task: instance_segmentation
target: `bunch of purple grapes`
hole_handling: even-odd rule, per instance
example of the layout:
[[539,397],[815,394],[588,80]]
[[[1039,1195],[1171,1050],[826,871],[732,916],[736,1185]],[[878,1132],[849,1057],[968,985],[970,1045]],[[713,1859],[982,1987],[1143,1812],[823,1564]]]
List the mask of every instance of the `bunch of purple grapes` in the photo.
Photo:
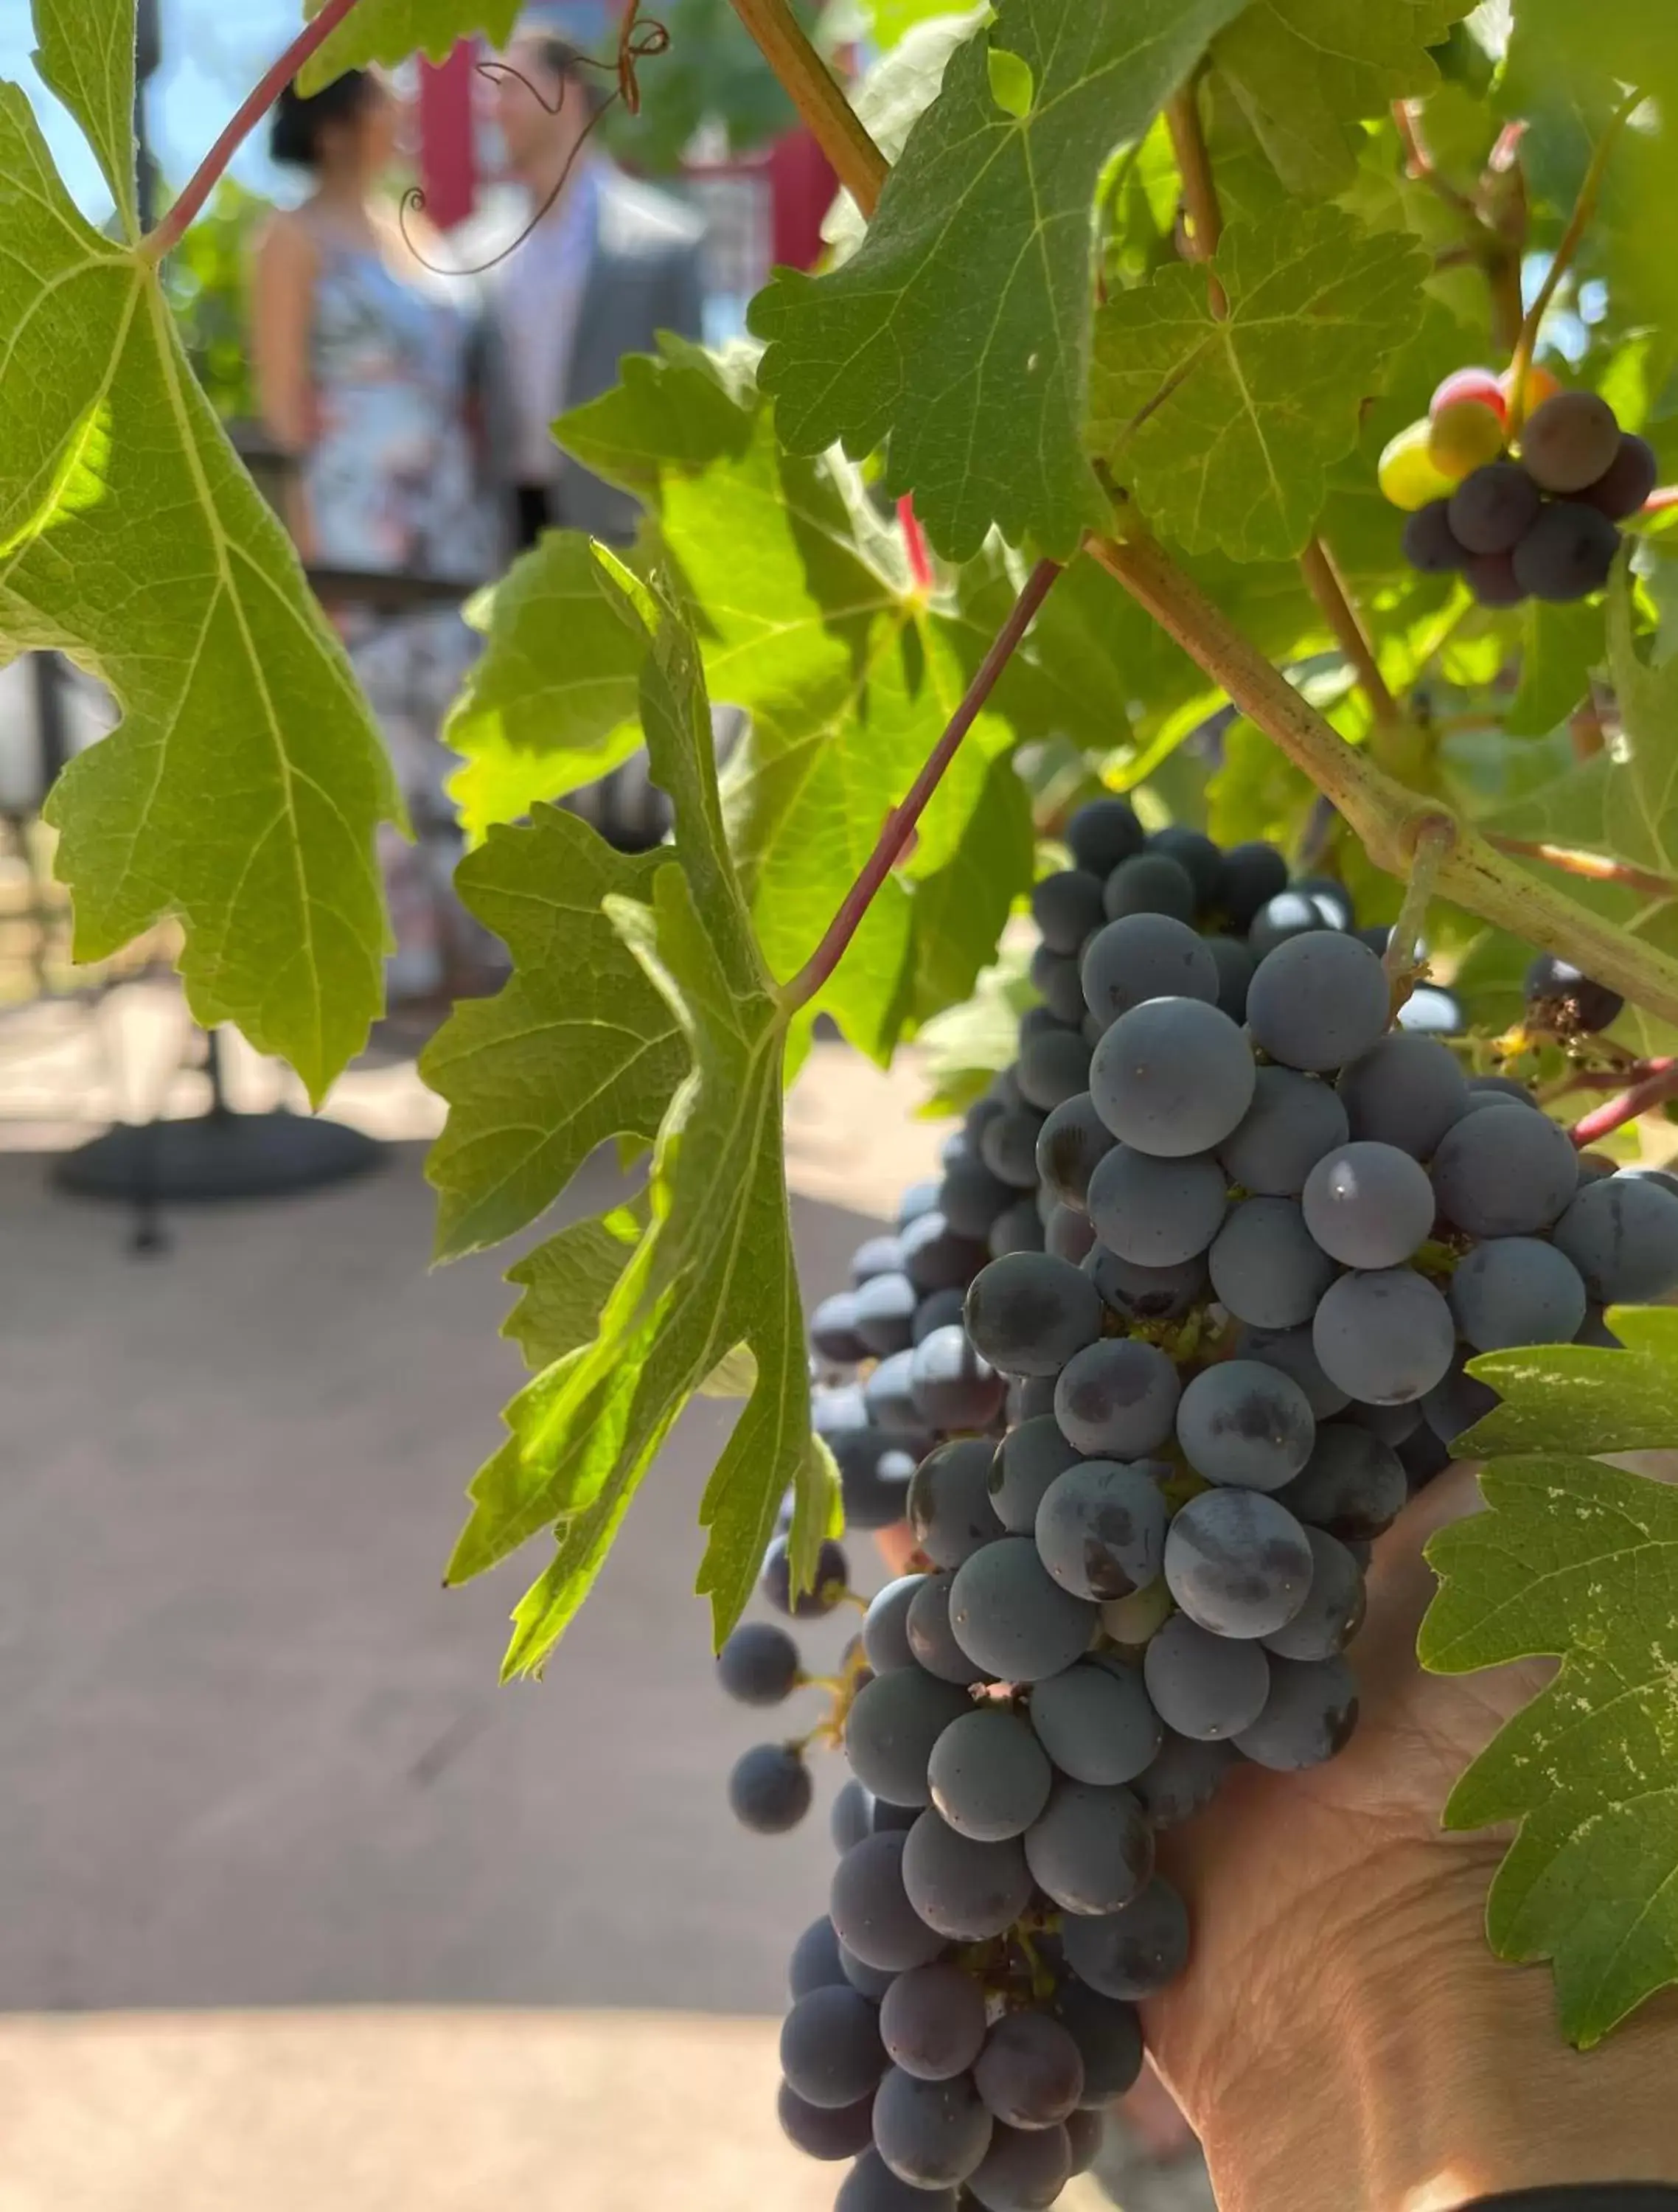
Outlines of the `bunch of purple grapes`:
[[1474,469],[1445,496],[1435,498],[1410,514],[1402,536],[1406,556],[1423,574],[1462,573],[1480,605],[1513,608],[1530,598],[1562,604],[1586,598],[1606,584],[1621,539],[1618,526],[1640,510],[1655,488],[1659,471],[1653,449],[1641,438],[1622,432],[1609,404],[1593,392],[1560,391],[1541,402],[1520,432],[1518,453],[1504,453]]
[[[1110,799],[1072,823],[1073,868],[1037,886],[1039,1007],[1021,1022],[1018,1057],[951,1140],[941,1183],[911,1194],[892,1255],[864,1248],[855,1287],[818,1311],[817,1352],[862,1376],[837,1388],[856,1419],[826,1433],[877,1437],[907,1466],[866,1509],[909,1521],[919,1562],[872,1601],[829,1717],[853,1771],[833,1809],[838,1861],[827,1909],[794,1951],[780,2115],[790,2139],[818,2159],[850,2160],[837,2212],[1034,2212],[1094,2158],[1102,2109],[1134,2081],[1143,2053],[1135,2005],[1183,1970],[1191,1938],[1184,1903],[1154,1866],[1155,1834],[1203,1809],[1235,1764],[1297,1771],[1335,1756],[1356,1725],[1357,1686],[1345,1654],[1362,1620],[1367,1548],[1493,1399],[1463,1368],[1477,1352],[1513,1345],[1607,1340],[1602,1306],[1662,1297],[1678,1283],[1678,1195],[1668,1182],[1581,1156],[1520,1084],[1468,1075],[1438,1037],[1392,1026],[1389,977],[1335,885],[1288,885],[1280,855],[1173,830],[1147,840],[1129,808]],[[787,1826],[811,1802],[802,1746],[765,1746],[735,1769],[734,1803],[750,1826]],[[771,1704],[803,1678],[784,1630],[750,1624],[719,1661],[733,1693]],[[829,1547],[813,1594],[795,1597],[779,1540],[763,1587],[782,1612],[828,1609],[847,1593],[843,1553]]]

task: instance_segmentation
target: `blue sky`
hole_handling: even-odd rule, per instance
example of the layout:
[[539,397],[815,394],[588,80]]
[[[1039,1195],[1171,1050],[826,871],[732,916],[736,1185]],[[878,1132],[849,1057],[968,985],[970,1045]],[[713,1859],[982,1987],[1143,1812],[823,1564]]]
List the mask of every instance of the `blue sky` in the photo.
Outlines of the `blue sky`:
[[[161,0],[166,59],[162,73],[153,82],[150,108],[153,132],[166,173],[176,185],[185,179],[251,86],[301,23],[301,0]],[[70,188],[88,212],[97,218],[109,209],[109,195],[73,124],[44,92],[29,61],[33,40],[27,0],[0,0],[0,76],[23,83],[36,107]],[[256,189],[270,189],[274,182],[258,134],[236,162],[234,173]]]

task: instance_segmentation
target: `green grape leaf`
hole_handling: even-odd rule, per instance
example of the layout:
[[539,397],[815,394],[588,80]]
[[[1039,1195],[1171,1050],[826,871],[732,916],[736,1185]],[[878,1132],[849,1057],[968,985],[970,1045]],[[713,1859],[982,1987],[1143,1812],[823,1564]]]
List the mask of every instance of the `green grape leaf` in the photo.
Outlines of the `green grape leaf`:
[[1018,1056],[1019,1018],[1040,999],[1029,977],[1027,952],[1024,945],[1012,942],[1000,948],[996,963],[982,973],[972,996],[928,1021],[917,1042],[930,1089],[925,1112],[945,1115],[963,1113]]
[[401,812],[382,746],[338,643],[308,592],[285,533],[239,463],[188,365],[155,268],[137,245],[125,173],[132,171],[134,0],[35,0],[42,71],[82,126],[112,184],[125,235],[115,243],[85,223],[62,184],[21,89],[0,84],[0,664],[27,650],[59,649],[110,687],[123,716],[113,733],[76,757],[56,786],[46,811],[59,836],[54,867],[75,895],[76,957],[103,959],[167,916],[183,924],[182,972],[193,1014],[206,1025],[235,1022],[258,1048],[289,1059],[316,1100],[362,1044],[381,1000],[385,932],[374,846],[378,823]]
[[[362,0],[345,22],[333,33],[301,74],[304,90],[314,93],[347,70],[379,64],[394,68],[421,52],[437,63],[445,60],[460,40],[482,35],[492,49],[506,47],[526,9],[526,0]],[[322,13],[328,0],[305,0],[304,18],[311,22]]]
[[[890,164],[897,164],[913,127],[938,94],[951,53],[986,20],[988,11],[984,6],[953,13],[942,7],[915,23],[870,67],[852,90],[852,105],[872,139]],[[834,250],[833,263],[849,258],[863,239],[868,226],[851,193],[842,190],[824,220],[822,236]]]
[[1217,549],[1238,560],[1274,559],[1298,552],[1306,544],[1327,495],[1327,469],[1356,445],[1360,401],[1377,386],[1384,359],[1406,339],[1419,313],[1426,259],[1411,242],[1394,234],[1368,234],[1337,209],[1292,209],[1260,227],[1234,224],[1225,234],[1213,264],[1229,305],[1225,319],[1214,316],[1205,270],[1184,264],[1163,269],[1145,286],[1114,295],[1098,314],[1090,405],[1091,443],[1158,527],[1195,553]]
[[527,1366],[539,1371],[590,1342],[599,1328],[606,1302],[646,1233],[647,1223],[645,1204],[637,1201],[569,1224],[508,1270],[505,1279],[523,1291],[502,1333],[518,1342]]
[[1590,674],[1605,659],[1606,642],[1603,607],[1597,600],[1558,605],[1536,600],[1529,602],[1523,617],[1520,684],[1504,716],[1505,727],[1512,736],[1543,736],[1559,726],[1587,695]]
[[474,602],[471,618],[486,634],[487,649],[470,672],[443,730],[444,742],[467,760],[451,783],[468,836],[480,840],[491,823],[523,816],[536,798],[555,796],[604,775],[637,749],[641,740],[636,706],[646,647],[645,631],[623,619],[621,596],[605,583],[587,538],[575,532],[553,532],[515,562],[502,581]]
[[[1678,1616],[1678,1489],[1590,1458],[1547,1455],[1494,1461],[1480,1476],[1487,1510],[1437,1533],[1426,1553],[1442,1583],[1420,1632],[1419,1656],[1433,1672],[1459,1674],[1540,1656],[1561,1659],[1560,1673],[1499,1733],[1455,1785],[1443,1817],[1452,1830],[1520,1824],[1487,1898],[1487,1934],[1505,1960],[1553,1961],[1564,2033],[1581,2048],[1592,2045],[1651,1994],[1678,1979],[1678,1679],[1673,1666],[1673,1622]],[[1568,1387],[1559,1369],[1550,1394],[1559,1405]],[[1635,1355],[1607,1352],[1604,1360],[1633,1363]],[[1668,1397],[1678,1376],[1668,1354]]]
[[440,1194],[437,1255],[449,1258],[502,1240],[541,1215],[595,1147],[620,1134],[651,1141],[690,1063],[679,1023],[604,911],[608,898],[647,899],[662,863],[657,854],[623,856],[573,815],[541,806],[527,828],[497,827],[458,870],[457,890],[470,911],[508,945],[514,975],[494,998],[461,1001],[421,1057],[422,1076],[450,1108],[447,1125],[430,1152],[427,1173]]
[[[989,32],[958,47],[889,179],[862,247],[839,270],[819,277],[783,270],[751,306],[751,328],[769,343],[759,380],[775,401],[779,435],[793,453],[813,455],[837,442],[859,459],[884,446],[885,489],[914,495],[929,538],[950,559],[971,558],[992,527],[1055,556],[1070,556],[1085,527],[1103,522],[1108,507],[1078,439],[1090,356],[1096,187],[1108,154],[1123,139],[1139,137],[1243,0],[1001,0]],[[1016,56],[1031,71],[1036,99],[1024,119],[997,106],[988,70],[993,46]]]
[[[666,562],[678,575],[700,631],[709,691],[751,717],[724,772],[723,795],[732,845],[765,957],[778,977],[790,978],[811,955],[876,842],[887,811],[903,798],[960,701],[974,665],[971,634],[915,589],[900,536],[872,514],[855,472],[836,454],[805,460],[781,452],[747,362],[666,337],[660,357],[625,362],[622,383],[557,425],[563,444],[587,465],[648,499],[654,510],[640,558]],[[1030,881],[1026,797],[1003,763],[1016,734],[1001,714],[982,714],[923,817],[915,853],[885,884],[818,1003],[863,1049],[883,1057],[927,1000],[933,960],[944,990],[962,997],[992,949],[1009,900]],[[497,811],[514,814],[593,777],[621,744],[622,629],[596,596],[550,620],[550,593],[533,583],[526,600],[495,606],[483,696],[523,702],[515,746],[468,699],[450,738],[468,760],[455,785],[474,825]],[[532,560],[568,578],[592,565],[580,540],[550,539]],[[574,731],[546,702],[605,665],[613,682],[567,692],[581,723]],[[952,884],[972,890],[966,900],[945,896]]]
[[1225,731],[1219,763],[1208,785],[1207,833],[1223,847],[1261,840],[1287,845],[1296,824],[1309,809],[1313,788],[1304,776],[1254,724],[1242,717]]
[[[1488,817],[1483,826],[1510,838],[1557,846],[1618,860],[1678,883],[1678,659],[1651,665],[1639,656],[1633,634],[1632,581],[1623,560],[1605,599],[1608,665],[1617,699],[1620,726],[1616,743]],[[1620,884],[1572,878],[1568,887],[1577,900],[1668,950],[1678,940],[1678,902]],[[1651,1026],[1633,1033],[1617,1027],[1615,1033],[1638,1049],[1669,1050],[1665,1031]]]
[[1608,78],[1667,96],[1678,88],[1678,19],[1664,0],[1620,0],[1613,9],[1583,12],[1573,0],[1521,0],[1511,32],[1508,64],[1511,76],[1536,87],[1589,85],[1594,92]]
[[883,47],[893,46],[913,29],[950,11],[950,0],[867,0],[877,42]]
[[1461,1439],[1462,1456],[1474,1457],[1547,1451],[1596,1455],[1669,1448],[1678,1443],[1678,1310],[1632,1307],[1611,1309],[1608,1324],[1625,1349],[1575,1345],[1542,1346],[1484,1354],[1471,1363],[1470,1372],[1499,1391],[1502,1401]]
[[1301,195],[1326,198],[1352,185],[1356,167],[1356,122],[1385,116],[1395,99],[1425,95],[1440,84],[1439,71],[1426,49],[1443,41],[1452,23],[1470,13],[1475,0],[1255,0],[1213,44],[1212,62],[1243,109],[1286,186]]
[[[739,1379],[744,1346],[756,1370],[753,1388],[707,1489],[700,1517],[711,1534],[700,1575],[720,1642],[746,1603],[782,1492],[796,1488],[795,1545],[806,1559],[833,1512],[830,1471],[812,1449],[803,1324],[792,1252],[781,1119],[783,1066],[791,1022],[761,957],[727,846],[713,754],[712,726],[694,634],[672,610],[623,574],[626,602],[659,626],[641,686],[641,715],[654,777],[673,802],[676,843],[643,861],[642,899],[607,890],[604,915],[678,1030],[690,1063],[663,1115],[649,1171],[647,1230],[605,1298],[593,1338],[567,1349],[508,1408],[508,1440],[471,1484],[472,1512],[448,1571],[453,1582],[483,1571],[550,1522],[557,1526],[557,1555],[518,1607],[507,1672],[539,1671],[591,1586],[638,1485],[680,1412],[727,1362]],[[574,1333],[610,1261],[596,1237],[568,1252],[563,1334]],[[574,994],[569,961],[547,962]]]

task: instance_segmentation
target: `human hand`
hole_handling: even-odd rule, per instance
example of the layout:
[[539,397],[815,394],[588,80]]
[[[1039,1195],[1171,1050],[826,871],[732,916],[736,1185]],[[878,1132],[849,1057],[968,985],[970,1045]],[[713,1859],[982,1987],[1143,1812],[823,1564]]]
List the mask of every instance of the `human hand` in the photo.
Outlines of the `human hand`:
[[1234,1768],[1206,1814],[1161,1839],[1161,1869],[1185,1893],[1195,1936],[1189,1972],[1145,2009],[1154,2060],[1205,2142],[1222,2212],[1444,2212],[1486,2193],[1549,2181],[1678,2178],[1678,2118],[1669,2089],[1678,2054],[1678,2005],[1657,1999],[1598,2051],[1582,2057],[1562,2043],[1547,1972],[1499,1965],[1484,1942],[1484,1898],[1505,1838],[1444,1832],[1439,1816],[1453,1783],[1492,1736],[1542,1685],[1547,1662],[1450,1678],[1424,1674],[1415,1658],[1416,1632],[1435,1584],[1421,1549],[1434,1529],[1479,1505],[1473,1470],[1458,1467],[1422,1492],[1376,1547],[1367,1620],[1354,1647],[1362,1706],[1357,1734],[1336,1760],[1299,1774]]

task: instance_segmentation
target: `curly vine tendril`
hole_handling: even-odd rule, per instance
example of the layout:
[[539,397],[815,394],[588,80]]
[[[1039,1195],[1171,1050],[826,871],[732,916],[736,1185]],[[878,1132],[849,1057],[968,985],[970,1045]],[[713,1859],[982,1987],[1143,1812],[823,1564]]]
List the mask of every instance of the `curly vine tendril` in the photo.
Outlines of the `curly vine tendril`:
[[[556,184],[523,229],[509,244],[482,264],[463,268],[447,268],[429,258],[410,230],[410,217],[424,215],[428,198],[423,186],[414,185],[403,196],[398,224],[405,246],[420,264],[436,275],[463,279],[483,275],[510,258],[527,241],[560,198],[588,141],[612,106],[620,102],[629,114],[639,115],[641,105],[638,64],[670,51],[672,36],[662,22],[639,18],[640,0],[634,0],[625,21],[616,59],[607,63],[586,56],[577,56],[578,64],[617,76],[617,88],[593,113]],[[510,78],[520,83],[547,114],[556,117],[562,112],[569,82],[562,78],[558,100],[550,103],[538,86],[510,64],[495,58],[477,64],[477,74],[490,81]]]

